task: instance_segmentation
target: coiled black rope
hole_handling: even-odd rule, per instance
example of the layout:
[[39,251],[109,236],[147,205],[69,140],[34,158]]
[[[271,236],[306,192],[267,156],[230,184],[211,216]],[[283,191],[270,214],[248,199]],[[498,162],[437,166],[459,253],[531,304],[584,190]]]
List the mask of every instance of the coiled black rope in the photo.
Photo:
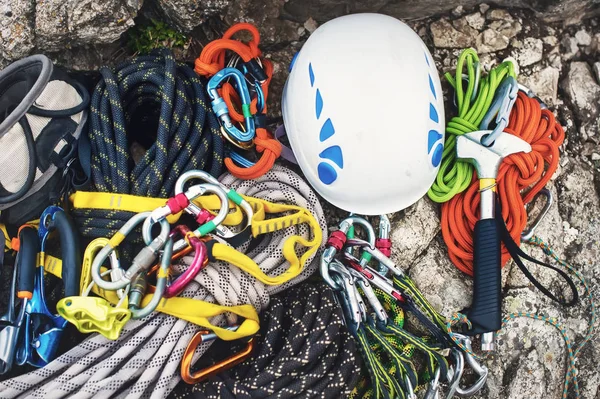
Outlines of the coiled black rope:
[[223,399],[235,398],[239,399],[278,398],[340,398],[348,396],[358,382],[360,371],[360,360],[355,342],[343,323],[341,311],[335,300],[333,293],[324,283],[306,282],[290,289],[279,295],[272,297],[269,307],[261,316],[261,330],[253,353],[250,359],[228,371],[223,372],[210,381],[191,386],[184,383],[179,384],[170,396],[174,398]]
[[[202,169],[217,177],[222,171],[224,146],[219,132],[220,126],[206,99],[205,89],[200,79],[189,66],[176,62],[171,52],[165,49],[157,53],[138,57],[117,66],[114,71],[106,67],[100,69],[101,79],[92,94],[89,139],[91,147],[91,177],[95,191],[155,197],[167,197],[171,195],[178,176],[190,169]],[[94,210],[74,210],[75,219],[82,235],[87,238],[110,237],[132,216],[130,212]],[[146,148],[145,154],[136,161],[131,149],[134,144]]]

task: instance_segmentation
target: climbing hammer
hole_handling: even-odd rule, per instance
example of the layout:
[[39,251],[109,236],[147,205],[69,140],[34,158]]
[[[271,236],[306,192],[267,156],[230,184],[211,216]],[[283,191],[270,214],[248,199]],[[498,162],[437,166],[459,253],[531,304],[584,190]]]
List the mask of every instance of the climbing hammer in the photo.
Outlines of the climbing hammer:
[[474,288],[472,305],[468,313],[468,318],[472,324],[472,328],[467,334],[474,335],[481,334],[481,346],[484,351],[494,351],[495,332],[501,328],[501,239],[495,214],[496,195],[496,179],[499,167],[504,157],[520,152],[527,153],[531,152],[531,145],[516,136],[503,132],[488,146],[483,145],[482,140],[492,131],[488,130],[482,130],[462,135],[457,138],[456,152],[458,158],[472,163],[477,171],[480,187],[480,218],[475,225],[473,241],[474,249],[473,261],[474,277]]

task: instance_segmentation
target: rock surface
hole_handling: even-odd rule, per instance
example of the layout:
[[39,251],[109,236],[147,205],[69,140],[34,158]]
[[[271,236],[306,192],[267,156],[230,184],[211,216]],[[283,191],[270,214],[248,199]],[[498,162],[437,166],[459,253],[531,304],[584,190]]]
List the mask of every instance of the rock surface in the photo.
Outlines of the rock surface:
[[118,0],[81,0],[57,1],[37,0],[35,11],[35,43],[37,47],[50,51],[57,51],[63,49],[92,44],[105,44],[115,42],[126,30],[135,25],[133,20],[142,4],[136,0],[125,2]]
[[555,105],[557,102],[557,97],[559,77],[560,73],[558,69],[548,66],[542,70],[535,72],[528,76],[522,78],[522,83],[533,91],[548,105]]
[[570,65],[570,69],[563,83],[563,87],[565,90],[567,95],[578,109],[585,110],[592,112],[598,109],[595,102],[600,95],[600,86],[596,83],[589,65],[585,62],[572,62]]
[[211,0],[205,1],[195,0],[191,1],[187,0],[156,0],[158,5],[166,19],[183,31],[189,32],[206,21],[209,17],[218,15],[224,12],[232,2],[231,0]]
[[520,48],[514,49],[513,55],[521,67],[531,65],[536,63],[542,60],[543,54],[543,43],[542,39],[529,37],[525,38]]
[[438,211],[437,207],[429,200],[423,198],[415,204],[407,209],[401,214],[391,215],[391,219],[394,229],[390,236],[393,245],[392,250],[392,258],[398,265],[411,265],[420,254],[427,248],[430,241],[437,235],[440,230]]
[[433,41],[435,46],[441,48],[459,48],[472,47],[475,42],[475,38],[458,30],[446,19],[442,19],[433,23],[430,28],[433,36]]
[[563,81],[562,86],[566,93],[568,100],[573,104],[575,117],[578,124],[578,130],[584,146],[586,141],[591,141],[597,144],[600,140],[598,118],[600,111],[598,104],[600,97],[600,85],[597,84],[592,72],[591,67],[585,62],[571,62],[567,75]]
[[30,54],[33,47],[34,31],[32,21],[35,9],[34,3],[30,1],[20,0],[0,0],[0,68],[2,62],[16,60]]

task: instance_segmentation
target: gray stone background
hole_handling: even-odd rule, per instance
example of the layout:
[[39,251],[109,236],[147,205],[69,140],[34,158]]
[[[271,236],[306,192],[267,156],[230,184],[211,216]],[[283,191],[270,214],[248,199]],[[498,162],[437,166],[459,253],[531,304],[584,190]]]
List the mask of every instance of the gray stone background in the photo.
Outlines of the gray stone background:
[[[574,264],[585,275],[596,296],[600,297],[598,283],[600,276],[600,105],[600,30],[598,17],[600,5],[597,0],[501,0],[489,5],[470,0],[381,0],[365,1],[317,0],[218,0],[196,1],[174,0],[0,0],[0,67],[34,52],[44,52],[66,68],[78,70],[95,70],[103,64],[113,64],[132,55],[123,48],[123,34],[142,19],[151,17],[165,20],[190,37],[187,47],[177,53],[181,59],[192,60],[199,54],[202,45],[215,38],[235,21],[249,21],[258,26],[262,36],[262,49],[275,63],[275,74],[270,99],[272,116],[278,112],[280,95],[289,62],[306,38],[322,23],[334,17],[352,12],[382,12],[404,20],[422,37],[432,52],[440,73],[453,70],[462,47],[476,48],[486,71],[506,58],[518,61],[520,82],[530,86],[554,111],[567,132],[559,169],[553,177],[550,187],[557,199],[537,233],[554,247],[558,254]],[[487,362],[490,372],[486,388],[477,396],[483,398],[560,398],[562,391],[566,359],[565,345],[555,328],[538,321],[519,319],[510,323],[500,336],[499,349]],[[448,259],[440,233],[438,207],[425,198],[405,211],[392,215],[393,259],[407,270],[430,301],[447,315],[470,304],[471,280],[457,271]],[[586,330],[590,312],[586,298],[578,308],[566,309],[556,306],[534,289],[517,268],[510,264],[504,269],[505,292],[504,311],[539,312],[555,317],[565,324],[572,340],[579,342]],[[600,399],[600,346],[597,337],[587,347],[577,361],[582,397],[590,399]],[[540,281],[560,290],[552,274],[533,268]],[[340,210],[328,209],[331,225],[345,215]],[[541,251],[525,248],[535,256],[542,257]]]

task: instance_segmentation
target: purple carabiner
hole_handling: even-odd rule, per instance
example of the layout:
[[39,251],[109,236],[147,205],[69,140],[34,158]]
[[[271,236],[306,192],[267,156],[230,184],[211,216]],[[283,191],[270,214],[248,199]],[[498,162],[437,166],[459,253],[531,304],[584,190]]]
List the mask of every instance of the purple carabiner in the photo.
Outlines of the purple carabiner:
[[166,287],[163,296],[167,298],[176,296],[184,290],[185,288],[207,264],[207,248],[203,241],[196,237],[186,225],[177,225],[171,233],[171,237],[173,237],[177,234],[187,237],[190,245],[192,247],[195,254],[193,259],[187,270],[180,275]]

